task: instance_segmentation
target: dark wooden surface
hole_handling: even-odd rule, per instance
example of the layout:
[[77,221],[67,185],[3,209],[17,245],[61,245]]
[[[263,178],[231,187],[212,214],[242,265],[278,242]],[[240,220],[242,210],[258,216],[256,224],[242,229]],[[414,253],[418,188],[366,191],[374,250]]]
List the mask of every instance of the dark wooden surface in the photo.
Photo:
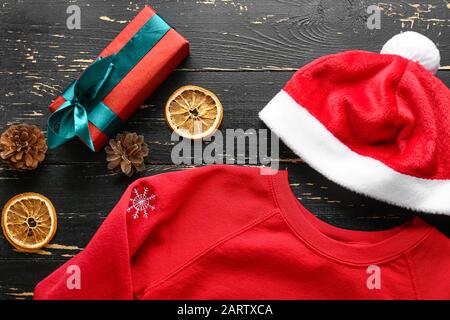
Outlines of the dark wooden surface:
[[[168,0],[143,1],[99,0],[64,1],[57,0],[10,0],[0,2],[0,131],[12,123],[25,122],[36,124],[45,130],[49,102],[81,72],[103,48],[145,4],[149,4],[191,41],[192,54],[130,120],[124,129],[144,134],[151,152],[145,173],[131,178],[107,172],[104,153],[92,154],[76,140],[56,150],[49,151],[46,161],[37,171],[22,173],[14,171],[0,163],[0,206],[17,193],[31,191],[43,193],[52,199],[58,211],[59,227],[52,244],[37,253],[27,254],[15,252],[0,234],[0,299],[30,299],[36,283],[68,259],[83,249],[130,182],[140,176],[187,169],[191,166],[176,166],[171,163],[170,154],[173,144],[161,109],[172,91],[183,84],[195,84],[206,87],[217,93],[224,105],[225,113],[221,128],[264,129],[256,114],[283,85],[299,67],[322,55],[352,49],[379,51],[383,43],[400,31],[413,30],[424,33],[439,45],[442,58],[442,67],[437,76],[450,86],[449,6],[447,1],[435,0],[406,2],[402,1],[386,1],[382,2],[381,30],[369,30],[366,26],[366,8],[373,2],[362,0],[301,1],[297,0]],[[392,227],[406,221],[413,213],[350,192],[329,181],[306,165],[284,146],[280,148],[281,168],[288,169],[293,190],[305,206],[324,220],[341,227],[362,230],[378,230]],[[81,30],[67,30],[66,25],[66,8],[71,3],[81,7]],[[445,234],[450,235],[450,218],[436,215],[422,215]]]

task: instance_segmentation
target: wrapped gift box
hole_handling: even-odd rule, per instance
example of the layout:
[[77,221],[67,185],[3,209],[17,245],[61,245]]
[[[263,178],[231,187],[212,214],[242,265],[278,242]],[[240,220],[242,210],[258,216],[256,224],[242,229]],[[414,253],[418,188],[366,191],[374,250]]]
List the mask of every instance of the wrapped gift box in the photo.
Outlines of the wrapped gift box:
[[47,137],[50,148],[57,147],[76,135],[95,152],[101,150],[115,132],[139,107],[168,76],[174,69],[189,53],[189,42],[167,24],[151,7],[146,6],[100,54],[91,66],[50,105],[51,116],[49,122]]

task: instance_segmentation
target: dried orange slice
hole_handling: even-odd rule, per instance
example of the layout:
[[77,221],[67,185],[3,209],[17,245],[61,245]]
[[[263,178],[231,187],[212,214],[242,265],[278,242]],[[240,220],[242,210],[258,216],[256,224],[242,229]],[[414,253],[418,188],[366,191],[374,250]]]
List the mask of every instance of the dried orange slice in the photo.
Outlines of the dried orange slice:
[[44,196],[36,193],[24,193],[15,196],[9,200],[3,209],[1,225],[6,239],[16,248],[23,251],[34,251],[39,249],[48,244],[55,234],[57,227],[57,220],[56,211],[50,200]]
[[212,135],[220,125],[223,117],[223,108],[221,102],[215,94],[208,90],[198,86],[188,85],[177,89],[169,98],[166,104],[165,111],[165,116],[169,127],[179,135],[186,138],[193,139],[201,139]]

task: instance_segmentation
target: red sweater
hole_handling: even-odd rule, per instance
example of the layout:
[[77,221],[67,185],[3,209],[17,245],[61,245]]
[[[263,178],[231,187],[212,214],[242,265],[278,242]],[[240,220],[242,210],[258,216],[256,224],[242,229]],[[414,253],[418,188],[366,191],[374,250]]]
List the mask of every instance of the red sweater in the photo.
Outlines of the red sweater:
[[273,175],[260,175],[260,169],[230,166],[210,166],[139,179],[129,187],[84,251],[73,258],[37,285],[34,299],[450,299],[450,240],[418,217],[399,227],[385,231],[368,232],[344,230],[327,224],[318,219],[301,205],[291,191],[285,170]]

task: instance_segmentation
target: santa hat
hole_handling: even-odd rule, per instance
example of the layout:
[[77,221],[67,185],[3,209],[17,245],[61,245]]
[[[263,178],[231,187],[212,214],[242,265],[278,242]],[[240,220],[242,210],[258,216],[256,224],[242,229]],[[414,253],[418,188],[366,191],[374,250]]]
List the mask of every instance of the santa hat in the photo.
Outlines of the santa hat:
[[406,32],[394,37],[386,43],[380,54],[363,51],[351,51],[325,56],[307,65],[298,71],[260,113],[260,117],[274,133],[278,135],[291,149],[311,166],[338,184],[376,199],[407,208],[423,212],[450,214],[450,90],[434,74],[439,67],[439,52],[431,40],[415,32]]

